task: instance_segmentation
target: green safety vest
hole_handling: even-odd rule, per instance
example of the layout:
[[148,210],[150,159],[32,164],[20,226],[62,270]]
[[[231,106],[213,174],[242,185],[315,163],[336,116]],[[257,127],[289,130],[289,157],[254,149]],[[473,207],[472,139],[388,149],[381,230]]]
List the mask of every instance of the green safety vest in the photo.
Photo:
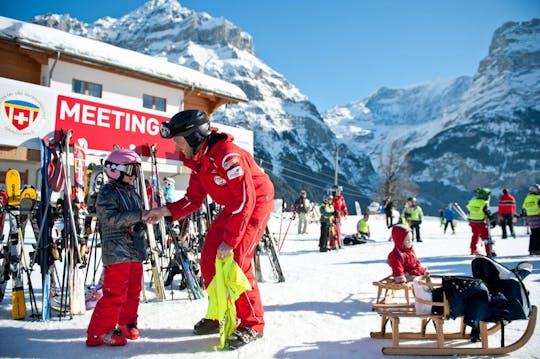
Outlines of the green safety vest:
[[485,219],[486,215],[484,211],[483,212],[484,206],[485,208],[489,201],[481,199],[475,198],[470,200],[466,207],[469,211],[469,219],[473,221],[481,221]]
[[540,199],[540,195],[538,194],[528,194],[525,199],[523,203],[523,208],[525,209],[527,216],[531,216],[540,215],[540,207],[538,203]]
[[358,226],[357,231],[365,234],[369,232],[369,226],[368,222],[363,219],[362,219],[358,222]]
[[419,206],[415,206],[414,209],[410,208],[407,208],[406,211],[409,220],[415,221],[419,221],[420,219],[421,207]]
[[334,215],[335,211],[334,207],[332,204],[326,203],[322,203],[319,208],[320,210],[321,217],[322,217],[328,220],[332,219]]

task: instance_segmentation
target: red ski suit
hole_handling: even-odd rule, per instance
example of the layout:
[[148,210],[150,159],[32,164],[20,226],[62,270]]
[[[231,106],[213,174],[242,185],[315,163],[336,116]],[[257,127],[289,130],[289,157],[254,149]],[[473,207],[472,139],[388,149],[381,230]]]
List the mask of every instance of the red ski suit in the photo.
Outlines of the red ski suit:
[[394,225],[392,228],[392,238],[395,245],[393,250],[389,253],[387,261],[392,270],[392,276],[398,281],[404,281],[411,280],[412,277],[426,274],[426,269],[421,264],[415,253],[414,248],[412,247],[408,249],[403,247],[403,243],[406,236],[411,230],[408,226],[402,225]]
[[253,289],[243,293],[235,303],[239,322],[238,327],[252,328],[258,332],[263,332],[264,324],[264,312],[256,279],[253,270],[253,258],[256,247],[263,234],[273,208],[274,190],[273,185],[269,178],[256,164],[251,154],[233,143],[233,136],[213,131],[197,154],[193,159],[186,159],[180,154],[184,164],[192,170],[186,195],[178,201],[165,204],[175,220],[183,217],[199,209],[207,195],[224,208],[209,226],[201,254],[201,269],[205,286],[209,285],[215,274],[215,260],[218,246],[223,242],[234,248],[234,258],[245,274]]
[[[341,218],[348,215],[348,211],[346,203],[343,195],[339,194],[332,197],[332,203],[337,214],[337,218],[335,218],[335,227],[337,231],[336,235],[339,246],[342,246],[341,233]],[[335,246],[334,242],[333,237],[331,237],[329,245],[331,247]]]

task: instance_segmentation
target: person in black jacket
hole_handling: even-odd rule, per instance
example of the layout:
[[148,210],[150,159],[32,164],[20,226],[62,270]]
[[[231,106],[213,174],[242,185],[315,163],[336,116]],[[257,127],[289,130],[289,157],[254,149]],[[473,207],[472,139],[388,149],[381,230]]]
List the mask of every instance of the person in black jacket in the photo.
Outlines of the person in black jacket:
[[130,150],[119,149],[110,153],[105,162],[105,171],[110,180],[99,192],[96,203],[97,216],[100,222],[102,245],[102,258],[104,267],[103,296],[97,303],[92,315],[87,331],[86,346],[120,346],[126,344],[126,338],[132,340],[139,338],[139,331],[137,327],[138,309],[142,284],[143,267],[142,263],[146,258],[146,245],[144,225],[141,219],[144,211],[141,207],[141,199],[134,186],[141,162],[140,157],[134,152]]
[[393,223],[393,215],[392,217],[393,209],[393,203],[391,199],[391,196],[389,196],[385,199],[383,207],[386,219],[386,224],[388,228],[392,227]]
[[295,211],[298,215],[299,222],[298,223],[298,234],[305,234],[307,231],[307,227],[308,221],[307,217],[309,202],[306,197],[306,191],[302,190],[299,195],[294,204]]

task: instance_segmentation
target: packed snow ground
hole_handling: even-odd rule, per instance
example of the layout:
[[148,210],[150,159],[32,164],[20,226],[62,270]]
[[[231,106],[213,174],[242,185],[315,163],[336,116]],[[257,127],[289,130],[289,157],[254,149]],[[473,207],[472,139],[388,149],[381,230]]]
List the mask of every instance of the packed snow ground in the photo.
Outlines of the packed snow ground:
[[[218,335],[192,336],[192,327],[206,312],[206,299],[191,302],[183,291],[175,291],[173,300],[168,290],[168,299],[162,303],[154,300],[140,304],[139,323],[141,338],[122,347],[98,347],[90,348],[85,346],[86,329],[92,312],[74,318],[42,322],[29,319],[21,321],[11,320],[10,291],[0,306],[0,357],[11,358],[194,358],[297,358],[301,359],[354,358],[382,358],[381,347],[391,345],[391,341],[370,339],[369,332],[379,330],[380,317],[370,310],[377,290],[371,283],[391,273],[385,259],[393,246],[382,216],[372,216],[370,220],[372,237],[377,242],[345,247],[341,250],[324,253],[317,252],[319,223],[310,223],[307,234],[297,235],[297,221],[292,221],[282,249],[280,260],[287,281],[275,284],[270,278],[260,285],[265,311],[265,337],[236,351],[214,352],[213,347],[218,344]],[[433,274],[458,275],[470,275],[471,257],[469,253],[470,229],[465,222],[460,221],[455,235],[448,233],[444,236],[438,218],[427,218],[423,221],[421,229],[424,243],[415,243],[416,251],[422,262]],[[499,261],[512,269],[519,261],[528,260],[534,264],[534,272],[525,279],[532,304],[539,305],[540,283],[540,257],[528,257],[528,237],[525,227],[516,227],[517,238],[500,240],[500,227],[493,231]],[[527,346],[511,354],[512,358],[540,358],[540,331],[538,327]],[[522,333],[527,321],[515,321],[508,326],[505,334],[507,345]],[[286,214],[282,222],[277,215],[272,218],[271,227],[276,236],[283,236],[290,221]],[[354,233],[358,216],[348,216],[342,229],[345,234]],[[415,319],[411,324],[404,321],[402,327],[417,328],[418,323]],[[33,285],[40,285],[37,279]]]

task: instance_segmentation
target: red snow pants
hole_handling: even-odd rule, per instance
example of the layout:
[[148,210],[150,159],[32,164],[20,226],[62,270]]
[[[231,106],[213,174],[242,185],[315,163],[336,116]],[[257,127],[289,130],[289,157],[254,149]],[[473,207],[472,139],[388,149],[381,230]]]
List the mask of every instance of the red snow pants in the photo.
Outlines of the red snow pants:
[[[235,305],[239,322],[238,327],[251,328],[258,332],[263,332],[264,328],[264,311],[257,282],[255,276],[253,268],[253,257],[257,246],[264,232],[274,205],[272,196],[268,196],[268,198],[262,199],[258,198],[253,213],[249,219],[243,236],[239,244],[234,250],[234,259],[246,276],[253,289],[245,292],[236,300]],[[222,235],[225,231],[228,215],[222,212],[211,224],[208,230],[201,253],[201,270],[205,286],[208,286],[215,275],[215,260],[218,246],[222,243]]]
[[[477,255],[477,246],[480,240],[480,238],[487,244],[488,236],[488,231],[485,223],[478,223],[470,222],[469,224],[472,230],[472,236],[470,244],[471,255]],[[489,251],[488,246],[486,246],[486,255],[490,255]]]
[[127,262],[105,266],[103,285],[103,297],[98,301],[91,318],[87,331],[88,336],[106,334],[118,325],[132,324],[137,322],[143,271],[143,267],[141,262]]

